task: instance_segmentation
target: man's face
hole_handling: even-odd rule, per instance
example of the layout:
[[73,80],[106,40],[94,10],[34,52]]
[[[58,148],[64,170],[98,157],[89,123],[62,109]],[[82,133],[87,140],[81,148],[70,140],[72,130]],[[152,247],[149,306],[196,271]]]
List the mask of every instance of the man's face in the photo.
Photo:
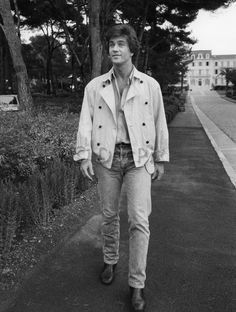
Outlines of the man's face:
[[109,42],[109,55],[113,64],[116,65],[121,65],[128,62],[132,62],[131,61],[133,54],[130,50],[129,47],[126,37],[122,36],[119,37],[111,38]]

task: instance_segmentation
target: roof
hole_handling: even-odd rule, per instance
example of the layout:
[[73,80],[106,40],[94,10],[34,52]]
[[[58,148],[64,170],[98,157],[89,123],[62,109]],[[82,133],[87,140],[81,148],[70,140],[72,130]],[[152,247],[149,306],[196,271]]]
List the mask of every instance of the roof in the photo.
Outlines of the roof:
[[211,50],[195,50],[191,51],[191,53],[210,53],[213,51]]
[[212,55],[213,58],[218,59],[236,59],[236,54],[232,54],[228,55]]

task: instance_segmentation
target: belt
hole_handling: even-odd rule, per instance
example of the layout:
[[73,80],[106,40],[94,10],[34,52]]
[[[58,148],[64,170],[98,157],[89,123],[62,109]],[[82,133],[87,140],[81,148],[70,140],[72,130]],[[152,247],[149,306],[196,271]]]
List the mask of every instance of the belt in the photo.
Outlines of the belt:
[[127,143],[121,142],[119,143],[118,144],[117,142],[116,147],[131,147],[131,143]]

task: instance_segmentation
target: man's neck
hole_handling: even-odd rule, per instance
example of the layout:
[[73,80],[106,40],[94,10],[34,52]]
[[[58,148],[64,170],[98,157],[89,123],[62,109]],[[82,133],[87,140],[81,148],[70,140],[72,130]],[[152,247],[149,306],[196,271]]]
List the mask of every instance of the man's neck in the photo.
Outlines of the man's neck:
[[127,80],[129,77],[133,69],[133,64],[131,63],[129,64],[122,64],[121,66],[113,65],[114,71],[116,76],[124,80]]

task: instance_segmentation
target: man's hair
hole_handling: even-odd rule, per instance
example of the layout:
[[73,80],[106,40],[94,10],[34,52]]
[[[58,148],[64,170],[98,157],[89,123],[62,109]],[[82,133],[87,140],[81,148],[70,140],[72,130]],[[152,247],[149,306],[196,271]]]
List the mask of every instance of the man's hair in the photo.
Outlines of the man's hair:
[[113,25],[110,29],[109,28],[106,34],[106,40],[107,50],[109,53],[109,41],[113,38],[123,36],[126,38],[129,46],[130,51],[135,54],[137,51],[139,47],[139,43],[136,32],[135,31],[133,27],[127,24],[115,24],[117,25]]

